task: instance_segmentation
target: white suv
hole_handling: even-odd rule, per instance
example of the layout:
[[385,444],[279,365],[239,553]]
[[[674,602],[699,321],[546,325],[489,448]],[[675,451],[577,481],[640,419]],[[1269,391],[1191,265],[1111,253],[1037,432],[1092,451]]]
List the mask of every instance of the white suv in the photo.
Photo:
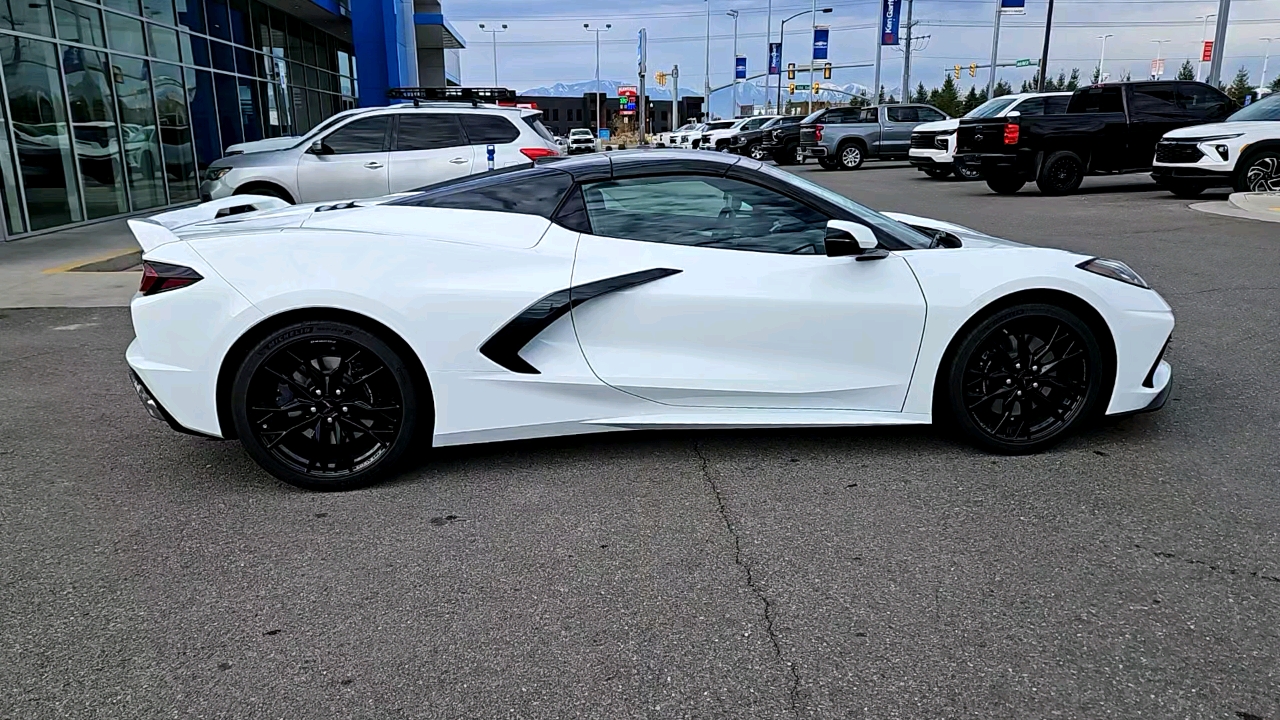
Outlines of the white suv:
[[1227,186],[1238,192],[1280,192],[1280,92],[1275,92],[1241,109],[1222,122],[1181,128],[1166,133],[1156,146],[1152,177],[1159,184],[1180,197],[1194,197],[1210,186]]
[[[956,149],[956,135],[959,124],[958,117],[945,120],[920,124],[912,129],[909,155],[911,164],[935,179],[947,178],[954,171],[960,178],[972,180],[980,177],[977,169],[958,166],[953,162]],[[1065,113],[1072,92],[1056,92],[1039,94],[1033,93],[1005,95],[989,100],[966,114],[966,118],[985,118],[1004,117],[1015,111],[1022,115],[1033,116]]]
[[462,176],[528,163],[538,158],[562,154],[551,133],[540,122],[541,113],[536,110],[454,102],[436,102],[349,111],[335,116],[285,148],[257,150],[250,144],[244,152],[216,160],[206,171],[200,188],[203,202],[238,194],[269,195],[292,203],[319,202],[381,196],[414,189]]
[[570,130],[567,149],[568,154],[574,154],[580,152],[596,152],[596,141],[591,129],[578,128]]

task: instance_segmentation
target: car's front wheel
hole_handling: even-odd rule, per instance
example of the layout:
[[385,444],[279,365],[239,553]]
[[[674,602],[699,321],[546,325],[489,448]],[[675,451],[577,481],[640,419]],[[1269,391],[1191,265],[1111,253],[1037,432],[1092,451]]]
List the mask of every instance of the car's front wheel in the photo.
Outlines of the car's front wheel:
[[747,154],[752,160],[763,161],[768,158],[768,151],[759,143],[752,143],[747,150]]
[[1267,150],[1250,158],[1237,172],[1237,176],[1234,184],[1236,192],[1273,192],[1280,191],[1280,152],[1273,150]]
[[1090,327],[1074,313],[1053,304],[1023,304],[999,310],[967,333],[957,347],[946,375],[945,398],[955,425],[975,444],[998,453],[1017,454],[1041,451],[1062,440],[1083,421],[1091,417],[1100,401],[1108,371],[1101,347]]
[[275,330],[251,349],[236,374],[231,392],[231,409],[236,431],[247,452],[267,471],[289,484],[312,490],[345,490],[367,485],[393,471],[413,445],[420,421],[429,424],[430,408],[419,409],[414,375],[397,352],[379,337],[355,325],[329,321],[303,321]]

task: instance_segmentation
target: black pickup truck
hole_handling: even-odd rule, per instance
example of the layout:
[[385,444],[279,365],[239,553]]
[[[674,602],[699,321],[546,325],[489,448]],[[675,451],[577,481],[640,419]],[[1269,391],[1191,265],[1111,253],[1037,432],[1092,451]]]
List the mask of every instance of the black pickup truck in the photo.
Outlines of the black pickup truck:
[[1235,104],[1227,95],[1205,83],[1177,81],[1144,81],[1093,85],[1074,92],[1065,114],[1023,117],[1014,112],[1003,118],[964,118],[959,123],[956,158],[964,164],[978,167],[991,190],[1001,194],[1014,194],[1030,181],[1034,181],[1044,195],[1065,195],[1075,192],[1086,175],[1144,172],[1151,171],[1157,142],[1166,132],[1186,126],[1219,121],[1235,110]]

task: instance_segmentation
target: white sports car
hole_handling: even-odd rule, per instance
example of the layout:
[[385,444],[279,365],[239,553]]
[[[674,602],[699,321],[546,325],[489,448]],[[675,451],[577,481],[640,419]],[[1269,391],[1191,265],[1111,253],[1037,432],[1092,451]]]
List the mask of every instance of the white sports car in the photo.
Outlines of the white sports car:
[[808,427],[951,423],[980,446],[1004,453],[1039,451],[1096,417],[1159,409],[1169,394],[1171,370],[1162,357],[1175,322],[1168,304],[1124,263],[1004,241],[948,223],[871,211],[832,191],[772,167],[738,156],[682,151],[623,151],[462,178],[408,193],[347,203],[287,207],[276,199],[241,195],[129,223],[145,253],[143,284],[131,307],[137,336],[126,352],[136,388],[151,414],[179,431],[239,440],[257,463],[286,482],[312,489],[348,489],[387,475],[412,448],[647,428]]

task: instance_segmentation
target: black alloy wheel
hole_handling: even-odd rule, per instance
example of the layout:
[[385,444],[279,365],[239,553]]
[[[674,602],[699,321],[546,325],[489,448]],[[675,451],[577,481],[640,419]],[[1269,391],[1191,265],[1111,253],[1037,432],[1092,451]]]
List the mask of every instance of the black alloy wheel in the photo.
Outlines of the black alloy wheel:
[[1280,192],[1280,152],[1272,151],[1265,151],[1260,154],[1249,159],[1248,163],[1241,176],[1238,191],[1249,192]]
[[402,460],[413,442],[419,416],[413,376],[399,356],[380,338],[356,326],[336,322],[306,321],[285,327],[269,335],[250,352],[239,370],[232,389],[232,410],[237,432],[248,453],[269,472],[289,484],[311,490],[343,490],[363,486],[387,474]]
[[1074,426],[1095,412],[1108,371],[1100,347],[1089,327],[1074,314],[1055,305],[1029,304],[1001,310],[975,328],[962,341],[950,366],[948,392],[952,418],[960,429],[978,445],[1000,453],[1017,454],[1040,451],[1063,439]]
[[1058,151],[1050,155],[1044,162],[1037,180],[1037,186],[1044,195],[1055,196],[1067,195],[1078,189],[1083,179],[1085,171],[1085,166],[1081,158],[1074,153],[1067,151]]
[[980,169],[963,163],[953,162],[955,174],[960,180],[971,181],[981,179],[982,175]]

